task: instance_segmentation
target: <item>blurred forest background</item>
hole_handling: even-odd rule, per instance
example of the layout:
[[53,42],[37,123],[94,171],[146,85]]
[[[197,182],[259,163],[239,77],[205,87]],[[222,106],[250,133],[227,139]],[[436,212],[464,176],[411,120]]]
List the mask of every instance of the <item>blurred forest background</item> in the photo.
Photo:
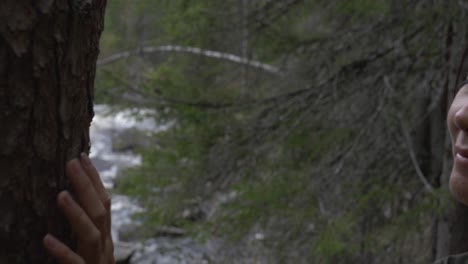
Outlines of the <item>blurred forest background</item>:
[[426,263],[457,250],[450,247],[457,225],[450,225],[454,209],[448,193],[447,179],[451,166],[451,153],[445,123],[446,110],[460,82],[465,78],[467,71],[464,61],[466,54],[468,1],[422,0],[154,0],[109,0],[97,74],[96,103],[112,105],[117,109],[140,108],[155,110],[146,113],[167,129],[144,138],[144,143],[132,148],[142,156],[142,165],[121,172],[114,191],[134,197],[146,210],[134,217],[142,223],[138,238],[143,239],[153,235],[159,227],[171,227],[201,241],[216,238],[225,241],[217,263]]

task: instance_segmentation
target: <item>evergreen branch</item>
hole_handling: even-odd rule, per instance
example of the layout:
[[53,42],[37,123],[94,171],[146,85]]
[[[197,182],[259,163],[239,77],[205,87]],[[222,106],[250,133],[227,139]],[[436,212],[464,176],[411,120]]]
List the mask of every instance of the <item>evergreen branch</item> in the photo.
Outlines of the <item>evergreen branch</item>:
[[158,102],[176,105],[181,105],[200,108],[203,109],[219,109],[231,107],[233,106],[233,104],[227,103],[215,103],[203,101],[198,101],[194,102],[173,98],[155,95],[148,92],[143,91],[133,84],[114,74],[108,70],[103,71],[116,81],[122,83],[130,91],[136,94],[142,98],[136,101],[142,103],[151,104],[151,102]]

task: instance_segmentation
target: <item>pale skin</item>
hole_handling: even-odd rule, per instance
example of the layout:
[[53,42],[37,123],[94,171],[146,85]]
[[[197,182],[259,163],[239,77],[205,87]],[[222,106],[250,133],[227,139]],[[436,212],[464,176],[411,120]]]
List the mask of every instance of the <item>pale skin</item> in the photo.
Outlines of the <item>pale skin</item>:
[[468,205],[468,84],[462,87],[457,94],[449,110],[447,120],[448,125],[451,138],[454,161],[449,183],[450,189],[454,197],[463,204]]
[[79,159],[70,160],[66,167],[66,172],[76,196],[76,201],[71,197],[69,192],[63,191],[58,194],[57,203],[67,219],[77,237],[77,248],[76,252],[71,249],[50,234],[45,235],[43,242],[45,247],[49,254],[61,264],[114,264],[113,249],[113,244],[111,234],[111,222],[110,209],[111,203],[110,198],[104,187],[97,171],[92,164],[89,158],[83,152]]

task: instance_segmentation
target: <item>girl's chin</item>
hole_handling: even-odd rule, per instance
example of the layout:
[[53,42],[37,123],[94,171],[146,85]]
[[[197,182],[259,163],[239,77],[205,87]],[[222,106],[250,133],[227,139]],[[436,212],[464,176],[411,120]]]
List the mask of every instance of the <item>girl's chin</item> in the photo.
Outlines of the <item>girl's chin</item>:
[[450,176],[449,185],[451,192],[454,198],[460,202],[468,206],[468,172],[464,173],[463,174],[454,170]]

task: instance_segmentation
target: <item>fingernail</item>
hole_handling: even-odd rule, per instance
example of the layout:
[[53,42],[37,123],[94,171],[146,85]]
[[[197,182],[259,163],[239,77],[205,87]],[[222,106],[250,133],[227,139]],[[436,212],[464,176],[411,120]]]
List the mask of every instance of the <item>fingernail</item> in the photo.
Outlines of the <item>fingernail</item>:
[[60,199],[64,205],[69,206],[70,206],[72,201],[71,202],[71,197],[69,193],[66,191],[65,191],[60,194],[61,198]]
[[81,169],[81,167],[80,162],[76,159],[71,160],[68,164],[68,168],[70,169],[70,172],[75,173],[79,173]]
[[57,247],[58,243],[57,239],[52,236],[53,235],[47,234],[44,239],[44,242],[47,247],[51,249],[55,249],[53,248]]
[[80,154],[81,160],[81,161],[87,164],[87,165],[90,164],[90,160],[87,154],[83,152]]

